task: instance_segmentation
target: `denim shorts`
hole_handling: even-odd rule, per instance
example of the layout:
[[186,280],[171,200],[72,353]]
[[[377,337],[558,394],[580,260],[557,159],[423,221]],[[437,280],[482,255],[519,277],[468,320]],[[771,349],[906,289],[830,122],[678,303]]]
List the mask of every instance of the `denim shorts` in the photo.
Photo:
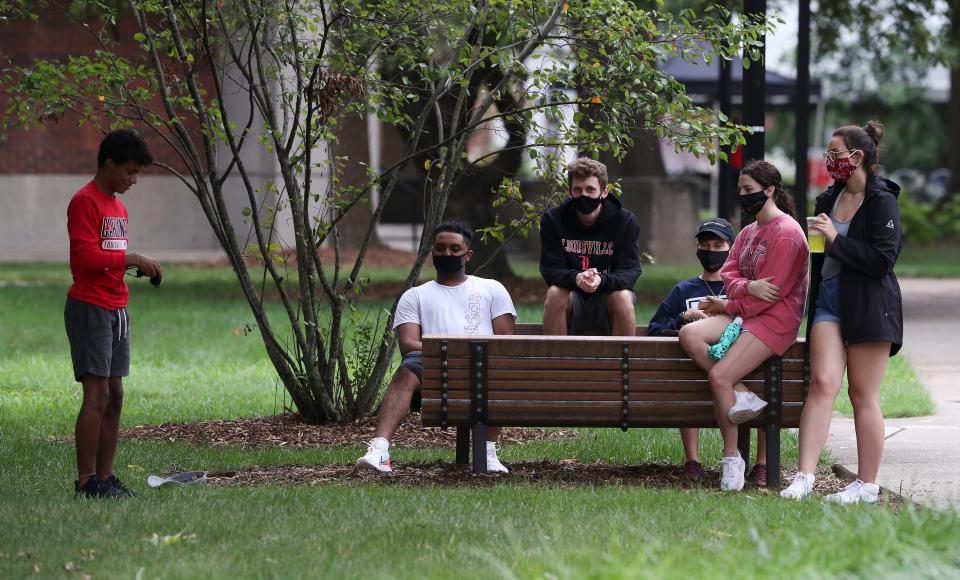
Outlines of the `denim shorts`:
[[829,322],[840,323],[839,295],[839,275],[821,280],[820,286],[814,314],[813,325],[822,322]]

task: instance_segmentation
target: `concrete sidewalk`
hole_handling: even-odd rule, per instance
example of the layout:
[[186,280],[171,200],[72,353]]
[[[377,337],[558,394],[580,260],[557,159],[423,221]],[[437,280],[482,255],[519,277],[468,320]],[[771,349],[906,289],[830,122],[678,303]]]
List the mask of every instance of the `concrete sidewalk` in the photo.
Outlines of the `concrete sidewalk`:
[[[879,484],[919,503],[933,507],[960,509],[960,315],[960,279],[900,279],[903,294],[905,327],[904,346],[899,356],[906,354],[937,405],[936,414],[924,417],[886,420],[886,446],[879,474]],[[853,420],[835,413],[827,446],[832,455],[845,467],[855,473],[857,469],[855,432]]]

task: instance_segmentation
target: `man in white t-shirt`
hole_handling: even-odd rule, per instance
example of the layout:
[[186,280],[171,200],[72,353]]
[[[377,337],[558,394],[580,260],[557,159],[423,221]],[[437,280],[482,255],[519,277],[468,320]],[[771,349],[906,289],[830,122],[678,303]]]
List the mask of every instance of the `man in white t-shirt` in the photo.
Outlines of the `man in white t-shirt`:
[[[422,380],[422,334],[475,335],[483,336],[512,334],[517,314],[510,296],[502,284],[495,280],[466,275],[465,268],[473,253],[469,248],[474,233],[467,224],[458,221],[440,223],[433,231],[432,259],[437,272],[437,279],[405,291],[398,304],[393,327],[396,332],[403,360],[388,388],[380,407],[375,438],[370,441],[366,455],[357,460],[356,467],[385,472],[392,472],[389,450],[390,439],[409,410],[415,395],[419,396]],[[487,431],[487,472],[509,472],[497,456],[496,442],[501,428],[491,426]]]

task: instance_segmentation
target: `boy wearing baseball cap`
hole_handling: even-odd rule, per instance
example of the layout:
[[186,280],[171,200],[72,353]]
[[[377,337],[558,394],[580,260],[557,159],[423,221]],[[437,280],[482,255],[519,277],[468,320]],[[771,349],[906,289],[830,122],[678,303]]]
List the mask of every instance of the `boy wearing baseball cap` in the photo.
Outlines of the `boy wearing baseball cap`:
[[[711,218],[702,223],[696,233],[696,255],[702,266],[702,271],[698,276],[682,281],[675,286],[664,300],[648,324],[648,336],[676,336],[683,325],[710,316],[699,308],[699,303],[709,297],[726,298],[726,291],[720,273],[736,235],[733,226],[724,218]],[[696,483],[702,478],[703,470],[698,454],[698,429],[694,428],[680,428],[685,456],[683,479]],[[754,484],[760,487],[766,487],[766,466],[764,460],[764,438],[760,436],[758,444],[758,461],[751,475]]]

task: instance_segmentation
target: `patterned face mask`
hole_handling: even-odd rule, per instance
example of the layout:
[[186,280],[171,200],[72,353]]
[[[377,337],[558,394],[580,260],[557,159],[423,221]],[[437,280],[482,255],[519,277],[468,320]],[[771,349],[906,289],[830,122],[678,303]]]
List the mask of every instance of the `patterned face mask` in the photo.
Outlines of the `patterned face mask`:
[[[853,174],[860,164],[854,165],[851,161],[850,156],[842,158],[828,158],[826,161],[826,169],[831,178],[837,181],[846,182]],[[852,157],[853,152],[850,153]]]

